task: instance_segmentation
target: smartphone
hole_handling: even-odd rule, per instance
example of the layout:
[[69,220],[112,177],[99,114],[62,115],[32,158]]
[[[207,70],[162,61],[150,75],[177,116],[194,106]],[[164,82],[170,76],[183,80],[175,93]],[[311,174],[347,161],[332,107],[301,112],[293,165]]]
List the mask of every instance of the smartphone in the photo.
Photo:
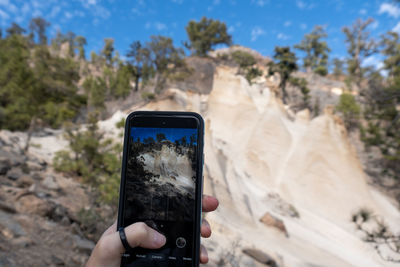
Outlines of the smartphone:
[[186,112],[137,111],[130,114],[126,119],[120,192],[118,220],[118,227],[125,227],[137,222],[143,222],[166,236],[166,243],[162,248],[154,250],[137,248],[130,252],[122,255],[121,266],[135,267],[168,266],[199,266],[201,213],[201,208],[203,181],[203,149],[204,123],[202,117],[198,113]]

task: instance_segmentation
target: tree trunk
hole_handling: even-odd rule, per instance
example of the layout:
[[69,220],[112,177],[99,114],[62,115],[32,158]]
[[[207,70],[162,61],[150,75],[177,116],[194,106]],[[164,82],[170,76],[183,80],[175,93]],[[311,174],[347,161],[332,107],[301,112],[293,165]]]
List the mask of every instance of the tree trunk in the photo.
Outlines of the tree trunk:
[[31,137],[33,133],[36,128],[36,123],[35,125],[36,119],[35,115],[31,120],[30,122],[30,126],[29,126],[27,134],[27,138],[25,146],[23,150],[23,153],[26,154],[28,152],[30,144]]

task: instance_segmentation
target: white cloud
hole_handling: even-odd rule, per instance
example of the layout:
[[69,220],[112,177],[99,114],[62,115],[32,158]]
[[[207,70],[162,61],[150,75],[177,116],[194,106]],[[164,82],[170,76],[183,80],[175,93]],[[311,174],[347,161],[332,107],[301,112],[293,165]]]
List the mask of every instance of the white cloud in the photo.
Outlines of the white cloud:
[[288,40],[290,37],[288,35],[281,33],[280,32],[277,36],[277,39],[282,40]]
[[22,14],[25,15],[30,11],[30,8],[28,3],[24,3],[24,4],[21,9]]
[[364,15],[368,14],[367,13],[367,10],[365,9],[361,9],[359,12],[359,14]]
[[313,4],[308,4],[304,1],[300,0],[296,0],[296,4],[299,9],[304,10],[308,9],[309,10],[313,9],[316,6]]
[[137,15],[139,16],[143,14],[142,13],[138,8],[132,8],[132,12]]
[[0,9],[0,17],[2,20],[6,20],[10,17],[9,16],[7,13]]
[[9,0],[0,0],[0,5],[7,6],[9,5]]
[[213,5],[219,5],[220,4],[220,0],[213,0]]
[[376,56],[371,56],[367,58],[362,62],[362,66],[365,67],[369,67],[367,66],[374,67],[376,69],[381,69],[383,67],[383,63],[381,59]]
[[51,11],[50,13],[50,17],[52,18],[56,17],[61,10],[61,7],[59,6],[54,6]]
[[253,28],[251,32],[251,41],[253,42],[257,40],[258,38],[259,37],[266,34],[266,33],[261,27],[257,26],[253,27]]
[[155,22],[154,25],[155,29],[157,29],[159,31],[166,30],[167,28],[168,27],[164,24],[159,22]]
[[292,22],[290,21],[286,21],[284,24],[285,27],[287,27],[291,26]]
[[307,29],[307,24],[303,23],[300,24],[300,29],[305,30]]
[[379,27],[379,21],[376,20],[370,25],[371,29],[375,30],[376,29]]
[[67,19],[71,19],[73,16],[73,14],[71,12],[67,11],[65,12],[64,13],[64,14]]
[[162,31],[167,30],[167,28],[166,24],[159,22],[153,22],[155,23],[150,22],[146,22],[145,27],[145,29],[154,29],[158,31]]
[[306,4],[302,1],[301,0],[297,0],[296,3],[297,7],[301,9],[302,9],[306,8]]
[[400,16],[400,8],[393,4],[389,3],[382,3],[380,6],[378,13],[381,14],[386,13],[390,16],[396,18]]
[[398,22],[396,26],[392,29],[392,31],[397,32],[399,35],[400,33],[400,22]]
[[252,0],[252,3],[256,4],[258,6],[262,7],[266,5],[267,3],[268,5],[269,0]]
[[178,4],[182,4],[183,2],[183,0],[172,0],[172,2]]
[[40,9],[35,9],[32,14],[34,18],[35,17],[42,16],[42,11],[38,10]]
[[233,26],[229,26],[228,29],[228,33],[230,34],[234,33],[235,29],[235,27]]

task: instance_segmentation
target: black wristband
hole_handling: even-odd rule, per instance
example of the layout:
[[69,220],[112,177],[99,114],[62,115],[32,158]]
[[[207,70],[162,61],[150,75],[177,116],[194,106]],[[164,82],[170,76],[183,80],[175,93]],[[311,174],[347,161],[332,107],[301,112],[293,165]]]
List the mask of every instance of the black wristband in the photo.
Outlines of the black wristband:
[[124,228],[122,227],[121,226],[118,230],[119,234],[122,244],[124,247],[126,251],[127,252],[131,251],[133,249],[129,244],[127,240],[126,234]]

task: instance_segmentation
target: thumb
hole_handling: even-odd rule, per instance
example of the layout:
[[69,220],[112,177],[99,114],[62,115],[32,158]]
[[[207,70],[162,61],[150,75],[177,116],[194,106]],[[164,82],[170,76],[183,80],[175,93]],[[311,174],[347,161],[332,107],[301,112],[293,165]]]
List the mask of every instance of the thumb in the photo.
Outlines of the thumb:
[[[129,245],[133,248],[134,247],[139,247],[152,249],[156,249],[162,247],[166,242],[166,237],[155,230],[151,228],[142,222],[138,222],[129,226],[125,228],[125,231]],[[122,246],[122,242],[121,243]]]

